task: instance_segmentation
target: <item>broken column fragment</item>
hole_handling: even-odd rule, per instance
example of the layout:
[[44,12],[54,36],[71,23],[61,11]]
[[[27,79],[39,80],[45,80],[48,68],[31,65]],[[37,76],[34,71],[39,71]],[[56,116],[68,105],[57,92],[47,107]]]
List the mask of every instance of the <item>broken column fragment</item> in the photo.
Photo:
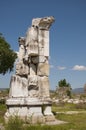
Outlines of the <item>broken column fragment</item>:
[[38,29],[34,27],[30,27],[32,28],[28,29],[26,37],[26,44],[27,52],[28,56],[31,56],[38,55]]
[[[7,107],[8,109],[6,113],[5,114],[5,118],[6,120],[11,116],[17,115],[26,121],[31,121],[31,123],[39,123],[37,122],[44,123],[47,121],[47,122],[51,120],[55,121],[55,119],[51,111],[51,106],[49,90],[50,85],[49,84],[49,31],[50,27],[54,21],[54,17],[50,16],[52,17],[36,18],[32,20],[32,24],[30,28],[28,30],[25,37],[19,37],[18,41],[19,43],[18,62],[17,60],[16,67],[16,74],[11,77],[10,88],[9,98],[6,102]],[[43,105],[47,106],[46,107],[43,113]]]

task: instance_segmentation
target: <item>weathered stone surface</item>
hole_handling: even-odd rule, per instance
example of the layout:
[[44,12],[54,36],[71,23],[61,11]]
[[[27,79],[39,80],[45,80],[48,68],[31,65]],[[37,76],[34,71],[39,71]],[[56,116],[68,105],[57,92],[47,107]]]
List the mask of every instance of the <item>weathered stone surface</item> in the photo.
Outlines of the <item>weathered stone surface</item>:
[[26,37],[26,47],[28,55],[33,56],[34,55],[38,55],[38,41],[37,43],[38,39],[38,32],[37,28],[34,27],[30,27],[32,28],[28,29]]
[[49,81],[48,77],[44,76],[43,77],[39,77],[38,83],[39,89],[39,97],[41,98],[45,98],[45,101],[48,97],[49,99]]
[[38,27],[39,25],[39,21],[40,23],[41,18],[36,18],[32,20],[32,26],[34,27]]
[[47,106],[46,108],[45,106],[44,115],[53,115],[52,111],[51,113],[52,109],[51,111],[51,106]]
[[39,55],[44,56],[44,47],[39,47]]
[[[49,73],[49,63],[48,59],[49,55],[49,29],[53,22],[54,22],[54,18],[51,16],[52,17],[48,17],[33,19],[32,22],[32,26],[28,29],[25,39],[24,37],[20,37],[18,40],[19,42],[19,46],[18,61],[16,65],[16,75],[13,75],[11,79],[10,85],[10,89],[9,98],[6,102],[7,107],[8,109],[5,115],[5,119],[7,120],[10,116],[14,116],[16,115],[25,120],[25,121],[29,121],[29,119],[31,119],[29,123],[46,123],[46,121],[54,121],[53,115],[51,111],[50,97],[49,92],[49,77],[48,79]],[[45,105],[45,109],[43,112],[43,105]]]
[[9,113],[10,113],[15,116],[22,116],[22,117],[26,116],[26,115],[28,111],[27,112],[27,107],[20,107],[22,108],[16,107],[14,108],[12,107],[9,108]]
[[33,42],[38,40],[38,29],[36,27],[32,27],[28,29],[26,36],[26,46]]
[[31,108],[28,110],[29,115],[34,115],[32,114],[37,115],[43,116],[42,115],[41,110],[41,106],[35,107],[31,106],[33,107],[29,107]]
[[29,66],[28,65],[21,62],[17,62],[16,65],[16,75],[24,76],[28,76],[30,69],[29,71]]
[[[45,119],[43,115],[39,115],[37,112],[38,115],[31,114],[33,115],[31,117],[29,115],[27,119],[28,123],[35,124],[41,124],[45,123]],[[31,121],[30,119],[32,117]],[[32,108],[32,110],[33,110],[33,109]],[[39,109],[38,108],[38,110],[39,110]]]
[[[55,122],[56,120],[54,115],[48,115],[46,116],[45,117],[45,122],[49,122],[47,123],[51,122]],[[57,124],[57,123],[56,122],[56,124]]]
[[45,31],[44,34],[44,56],[49,56],[49,31]]
[[39,63],[39,56],[33,56],[31,57],[31,61],[34,65],[35,64]]
[[36,75],[37,70],[37,66],[36,65],[31,63],[30,66],[30,75]]
[[33,43],[33,41],[29,43],[27,47],[27,51],[29,56],[37,56],[38,54],[38,45],[37,41],[34,41]]
[[[37,86],[38,82],[38,78],[37,75],[33,75],[31,76],[32,75],[28,76],[28,85],[31,86]],[[34,88],[33,87],[33,89],[34,89]]]
[[31,75],[33,76],[28,76],[28,96],[33,97],[38,97],[38,92],[39,94],[38,87],[38,79],[37,75]]
[[39,63],[38,66],[37,71],[37,75],[44,76],[48,76],[49,74],[49,64],[47,63]]
[[54,21],[55,20],[54,17],[51,16],[51,17],[37,18],[32,20],[32,26],[35,26],[39,28],[40,29],[45,30],[49,30],[50,27]]
[[[44,43],[45,45],[44,41],[45,33],[44,35],[45,31],[46,30],[39,30],[38,33],[38,39],[39,47],[45,48],[44,47]],[[49,38],[49,37],[48,36],[48,38]]]
[[30,98],[34,98],[32,97],[37,98],[38,98],[39,92],[37,89],[39,88],[35,86],[31,86],[29,86],[33,88],[30,88],[30,89],[28,93],[28,95]]
[[50,16],[52,17],[46,17],[41,19],[39,24],[39,28],[45,30],[49,30],[50,27],[54,21],[54,17]]
[[25,54],[25,38],[23,37],[19,37],[19,41],[18,39],[19,43],[19,50],[18,57],[20,61],[22,61]]
[[48,61],[48,58],[44,56],[40,55],[39,56],[35,56],[31,58],[32,62],[32,63],[36,64],[39,63],[44,63]]
[[26,39],[24,38],[26,37],[20,37],[18,38],[19,46],[22,45],[26,46],[25,45]]
[[40,55],[39,58],[39,63],[44,63],[48,61],[47,57],[43,56]]
[[[43,30],[39,30],[38,40],[39,44],[39,55],[49,56],[49,31]],[[43,51],[42,49],[43,47]]]
[[12,97],[27,97],[28,95],[28,87],[27,89],[28,84],[28,80],[27,79],[22,77],[22,78],[19,76],[13,75],[11,78],[10,87],[10,91],[9,96]]
[[24,59],[23,58],[25,54],[24,46],[22,45],[20,45],[19,50],[18,57],[20,61]]

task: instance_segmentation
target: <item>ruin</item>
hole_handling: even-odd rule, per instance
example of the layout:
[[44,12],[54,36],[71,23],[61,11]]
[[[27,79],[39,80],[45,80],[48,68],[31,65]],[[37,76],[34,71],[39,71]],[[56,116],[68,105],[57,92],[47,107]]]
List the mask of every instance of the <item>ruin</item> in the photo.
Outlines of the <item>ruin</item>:
[[10,87],[9,97],[6,101],[7,108],[7,112],[5,114],[5,120],[8,120],[10,116],[14,116],[17,115],[24,120],[27,120],[29,123],[31,120],[31,123],[38,123],[36,122],[44,123],[52,121],[55,121],[55,118],[52,112],[51,111],[51,101],[49,91],[49,77],[48,79],[49,73],[49,31],[50,27],[55,20],[54,21],[54,17],[50,16],[52,17],[37,18],[32,20],[32,24],[30,28],[28,30],[25,37],[19,37],[18,41],[19,43],[18,62],[17,60],[16,66],[16,70],[15,75],[11,76]]

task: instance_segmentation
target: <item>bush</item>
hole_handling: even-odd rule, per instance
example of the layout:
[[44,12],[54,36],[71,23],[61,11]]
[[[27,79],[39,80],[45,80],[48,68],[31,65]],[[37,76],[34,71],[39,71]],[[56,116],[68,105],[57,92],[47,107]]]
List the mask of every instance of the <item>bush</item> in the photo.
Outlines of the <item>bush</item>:
[[2,98],[1,100],[0,98],[0,104],[5,104],[6,99]]
[[10,117],[7,124],[6,123],[5,130],[23,130],[23,121],[17,116],[13,117]]

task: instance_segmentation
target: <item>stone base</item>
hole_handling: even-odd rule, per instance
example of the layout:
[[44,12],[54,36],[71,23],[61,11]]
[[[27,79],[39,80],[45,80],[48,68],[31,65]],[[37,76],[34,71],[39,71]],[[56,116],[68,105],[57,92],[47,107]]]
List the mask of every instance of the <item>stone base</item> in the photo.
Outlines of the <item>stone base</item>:
[[7,122],[11,116],[18,116],[26,122],[28,123],[35,124],[39,123],[44,124],[47,122],[55,121],[55,118],[51,111],[51,104],[48,102],[43,102],[35,98],[11,98],[6,101],[7,107],[7,112],[5,114],[5,121]]
[[56,120],[54,116],[55,115],[48,115],[46,116],[45,117],[45,122],[54,122]]
[[26,122],[30,124],[44,124],[45,123],[45,119],[43,115],[33,115],[29,117],[28,115]]

